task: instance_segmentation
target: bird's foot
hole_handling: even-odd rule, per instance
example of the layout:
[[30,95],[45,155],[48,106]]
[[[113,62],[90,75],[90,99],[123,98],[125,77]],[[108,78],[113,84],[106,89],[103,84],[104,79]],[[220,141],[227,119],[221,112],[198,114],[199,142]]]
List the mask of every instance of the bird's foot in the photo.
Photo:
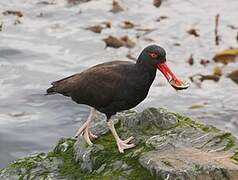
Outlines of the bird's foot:
[[94,134],[89,130],[89,135],[90,139],[94,139],[98,138],[98,136]]
[[84,132],[88,125],[86,122],[84,125],[83,123],[83,125],[77,132],[74,137],[75,138],[77,139],[79,136],[84,134]]
[[82,129],[80,128],[75,135],[74,138],[78,138],[80,135],[84,135],[86,131],[87,128],[87,132],[89,135],[90,139],[95,139],[99,136],[93,134],[89,129],[89,127],[85,127]]
[[77,138],[81,135],[83,135],[85,140],[86,141],[88,145],[92,145],[93,143],[90,141],[97,138],[99,136],[94,135],[90,130],[88,127],[86,127],[80,131],[77,132],[75,136],[75,138]]
[[90,133],[90,131],[87,127],[83,133],[84,138],[88,145],[90,146],[94,143],[91,142],[90,135],[89,131]]
[[118,149],[120,153],[124,153],[125,148],[126,149],[129,149],[135,147],[135,144],[133,143],[129,144],[129,142],[133,139],[135,138],[131,136],[132,137],[127,138],[129,139],[124,140],[118,139],[117,143]]

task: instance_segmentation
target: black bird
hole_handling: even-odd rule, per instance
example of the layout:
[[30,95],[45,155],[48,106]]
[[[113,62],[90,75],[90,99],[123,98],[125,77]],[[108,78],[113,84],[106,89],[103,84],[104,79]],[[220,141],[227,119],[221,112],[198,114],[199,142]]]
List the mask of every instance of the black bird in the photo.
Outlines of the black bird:
[[128,143],[134,138],[132,137],[125,140],[121,140],[118,135],[110,118],[118,112],[132,108],[137,105],[146,98],[151,85],[155,78],[157,69],[159,69],[164,75],[172,86],[176,89],[184,89],[188,88],[188,84],[184,81],[179,81],[166,64],[166,52],[162,47],[155,45],[150,45],[143,50],[135,63],[126,61],[115,61],[99,64],[88,69],[82,72],[57,81],[53,82],[51,87],[47,90],[47,94],[52,94],[59,93],[65,96],[71,97],[73,101],[79,104],[85,104],[91,106],[91,111],[87,120],[81,128],[77,131],[76,137],[82,134],[89,145],[93,144],[90,139],[97,138],[89,129],[90,123],[95,110],[95,109],[105,114],[107,118],[108,126],[116,140],[119,151],[123,153],[125,149],[133,148],[136,145]]

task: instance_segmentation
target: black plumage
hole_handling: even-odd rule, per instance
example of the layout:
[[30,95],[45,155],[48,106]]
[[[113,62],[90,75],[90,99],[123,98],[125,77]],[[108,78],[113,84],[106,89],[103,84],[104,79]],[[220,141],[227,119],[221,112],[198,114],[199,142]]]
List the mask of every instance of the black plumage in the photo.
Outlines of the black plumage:
[[145,68],[142,64],[124,61],[115,61],[101,64],[92,67],[87,70],[82,72],[57,81],[53,82],[51,88],[47,89],[47,93],[50,94],[59,93],[66,96],[70,96],[73,100],[79,104],[85,104],[93,107],[99,111],[106,114],[108,116],[116,114],[116,112],[122,111],[134,107],[146,98],[150,87],[155,77],[156,73],[156,68],[150,69]]
[[134,144],[128,144],[133,138],[133,136],[123,141],[119,137],[115,129],[112,121],[110,121],[110,117],[118,112],[132,108],[137,105],[146,98],[152,83],[154,81],[157,68],[161,71],[170,83],[175,89],[185,89],[189,86],[176,78],[176,77],[171,71],[166,64],[166,55],[165,50],[161,47],[156,45],[152,45],[145,48],[141,53],[136,62],[137,63],[126,61],[115,61],[99,64],[88,69],[82,72],[65,78],[52,83],[52,87],[47,90],[47,94],[52,94],[59,93],[63,95],[71,97],[73,101],[79,104],[85,104],[92,107],[90,115],[88,119],[78,131],[75,137],[77,137],[81,134],[84,134],[85,141],[90,145],[92,144],[91,139],[96,137],[89,129],[90,124],[94,110],[95,109],[107,115],[108,126],[116,140],[119,151],[122,152],[126,149],[134,147]]

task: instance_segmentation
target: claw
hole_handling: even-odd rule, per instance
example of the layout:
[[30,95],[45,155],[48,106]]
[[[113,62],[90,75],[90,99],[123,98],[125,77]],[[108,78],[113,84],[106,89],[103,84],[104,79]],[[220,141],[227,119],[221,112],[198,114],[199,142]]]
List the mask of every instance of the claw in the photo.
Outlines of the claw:
[[130,137],[127,139],[122,141],[127,144],[128,143],[135,138],[132,136]]
[[82,136],[83,134],[85,141],[89,144],[87,145],[92,145],[93,143],[92,144],[91,140],[97,138],[97,136],[92,133],[89,128],[90,128],[90,124],[92,120],[92,118],[95,112],[95,109],[93,108],[91,108],[90,114],[87,120],[77,132],[74,137],[77,138],[81,135]]
[[82,130],[80,132],[78,136],[78,132],[75,136],[76,139],[77,137],[78,139],[79,135],[83,135],[85,140],[89,146],[90,145],[94,144],[90,141],[97,138],[99,136],[94,135],[90,130],[88,126],[87,126]]
[[89,129],[87,127],[84,132],[84,138],[87,143],[87,144],[91,146],[93,144],[90,139]]
[[77,136],[83,135],[84,132],[86,127],[87,127],[88,124],[87,123],[83,124],[83,125],[77,132],[74,137],[77,138],[79,137]]
[[108,124],[109,128],[117,143],[118,149],[120,153],[124,153],[124,150],[127,149],[133,148],[135,145],[134,143],[130,144],[127,144],[133,139],[135,138],[133,137],[132,136],[125,140],[121,140],[116,131],[114,125],[113,121],[110,119],[109,118]]
[[98,138],[98,136],[93,134],[89,129],[89,135],[90,139],[94,139]]
[[129,145],[127,141],[127,144],[125,141],[131,140],[134,138],[132,137],[128,138],[128,139],[124,141],[120,140],[117,142],[118,149],[120,153],[124,153],[125,148],[126,149],[129,149],[135,147],[135,144],[134,143],[130,144]]

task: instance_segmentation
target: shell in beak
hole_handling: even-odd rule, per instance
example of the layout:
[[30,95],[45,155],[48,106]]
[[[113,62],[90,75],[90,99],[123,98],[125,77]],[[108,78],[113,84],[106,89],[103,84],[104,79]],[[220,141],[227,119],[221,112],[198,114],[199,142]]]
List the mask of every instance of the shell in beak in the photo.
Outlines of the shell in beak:
[[180,90],[187,89],[189,87],[189,83],[187,83],[187,82],[183,80],[179,80],[175,75],[170,69],[167,65],[166,63],[161,63],[163,64],[158,64],[157,67],[163,74],[166,78],[172,87],[176,89],[176,90]]

